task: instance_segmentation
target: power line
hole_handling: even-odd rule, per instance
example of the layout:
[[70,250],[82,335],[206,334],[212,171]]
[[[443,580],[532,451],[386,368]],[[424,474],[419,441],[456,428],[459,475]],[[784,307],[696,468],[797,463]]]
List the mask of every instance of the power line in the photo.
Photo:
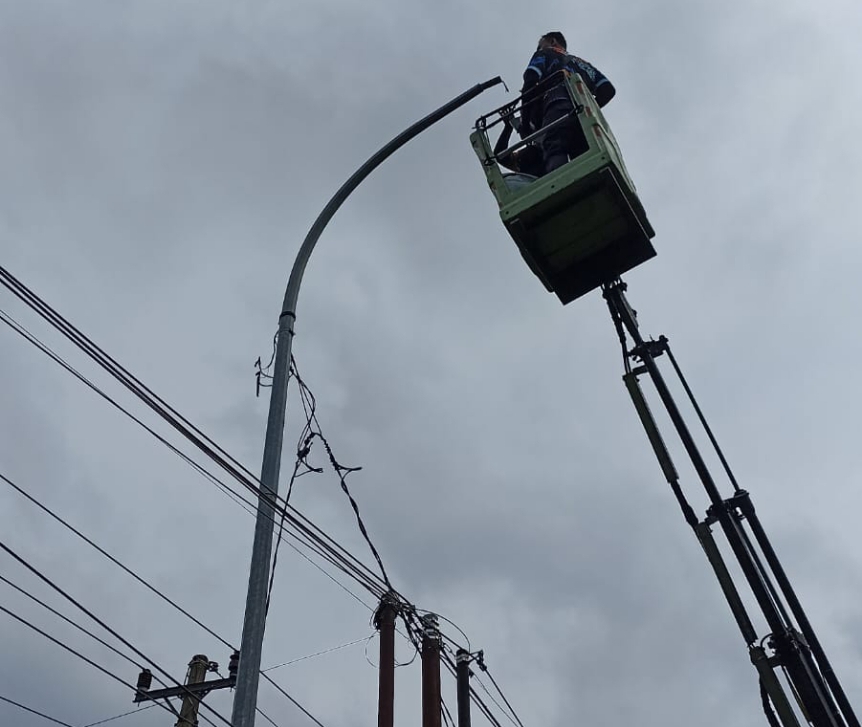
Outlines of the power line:
[[0,701],[10,704],[25,711],[38,716],[46,720],[64,727],[75,727],[68,723],[50,716],[32,708],[8,698],[0,695]]
[[0,580],[39,605],[97,642],[136,667],[140,669],[145,668],[139,663],[106,641],[50,606],[46,603],[0,574]]
[[258,707],[256,707],[256,712],[268,722],[275,727],[280,727],[272,718],[267,715]]
[[[167,404],[29,289],[0,266],[0,282],[33,309],[158,414],[247,489],[260,497],[275,499],[277,511],[281,511],[299,533],[299,541],[357,580],[379,598],[386,589],[374,582],[376,578],[370,569],[298,512],[287,513],[287,503],[268,493],[263,493],[258,484],[241,473],[249,471]],[[213,483],[227,490],[227,486],[136,417],[84,377],[23,327],[4,313],[0,318],[8,325],[73,375],[138,424]]]
[[519,723],[515,721],[512,715],[505,709],[502,706],[481,681],[478,676],[474,674],[473,678],[489,698],[511,723],[517,727]]
[[84,727],[99,727],[99,726],[147,710],[159,705],[152,703],[121,714],[84,725]]
[[186,610],[125,565],[112,555],[101,547],[88,537],[0,472],[0,479],[24,497],[81,539],[114,564],[176,609],[230,649],[235,648]]
[[261,676],[271,684],[296,707],[319,727],[326,727],[319,720],[289,694],[267,674],[261,671]]
[[524,727],[524,725],[509,701],[496,681],[488,668],[485,664],[483,659],[480,665],[481,670],[487,675],[493,685],[513,716],[518,727]]
[[[112,679],[130,690],[135,691],[135,686],[124,680],[112,672],[46,632],[4,606],[0,605],[0,610],[35,632],[78,658]],[[157,705],[170,712],[173,713],[167,705],[157,703]]]
[[451,713],[444,699],[441,696],[442,715],[447,727],[456,727],[455,721],[452,717]]
[[[125,660],[137,668],[142,669],[142,665],[95,634],[58,611],[40,599],[1,575],[0,580],[39,605],[54,615],[58,617]],[[155,677],[158,682],[165,686],[165,682],[162,679]],[[103,720],[103,722],[118,719],[118,717],[114,717],[107,720]],[[141,710],[134,710],[126,714],[131,714]],[[209,723],[212,724],[209,720],[205,720]]]
[[[262,490],[259,482],[251,472],[89,339],[66,319],[8,272],[0,266],[0,283],[35,311],[150,408],[249,491],[261,498],[272,499],[274,508],[296,531],[291,536],[358,582],[379,599],[388,590],[400,596],[391,587],[382,562],[363,524],[356,504],[343,479],[354,468],[346,468],[338,464],[328,444],[319,431],[319,425],[313,407],[309,416],[317,425],[317,433],[324,443],[332,465],[341,479],[342,488],[350,500],[357,518],[358,525],[380,567],[383,579],[373,573],[367,566],[277,495]],[[218,483],[226,493],[231,489],[132,415],[125,412],[214,484]],[[43,345],[4,318],[4,322],[11,326],[68,370],[119,408],[119,406]],[[313,395],[300,381],[301,387],[313,401]]]
[[[474,704],[478,707],[480,711],[494,727],[502,727],[502,726],[485,702],[471,685],[470,688],[470,697]],[[442,652],[442,662],[453,677],[456,677],[456,668],[452,661],[451,656],[445,651]]]
[[[67,529],[152,592],[195,623],[205,631],[232,650],[236,648],[204,624],[189,612],[143,578],[125,565],[87,536],[7,477],[0,472],[0,479]],[[285,541],[288,546],[371,612],[375,609],[364,601],[290,542]]]
[[[164,675],[174,686],[183,687],[188,694],[192,694],[168,672],[138,649],[101,619],[66,592],[26,560],[1,541],[0,548],[62,596],[112,635],[138,656]],[[200,703],[222,721],[230,727],[230,721],[204,702]]]
[[266,668],[261,670],[261,673],[273,671],[282,667],[295,664],[307,660],[331,653],[360,643],[367,642],[372,637],[364,637],[361,639],[355,640],[344,644],[301,657]]
[[[293,538],[357,581],[378,598],[386,591],[383,581],[374,582],[377,578],[368,567],[300,513],[276,497],[273,508],[284,517],[295,531],[290,533]],[[0,318],[3,322],[110,404],[141,427],[187,464],[233,499],[238,498],[256,510],[256,505],[244,498],[124,407],[75,369],[10,316],[0,310]],[[269,493],[262,494],[258,481],[249,479],[239,474],[235,468],[227,467],[221,459],[213,456],[209,448],[203,448],[203,452],[223,468],[246,489],[259,497],[273,498]]]
[[[273,499],[276,505],[280,503],[287,509],[287,502],[273,493],[261,491],[259,482],[249,470],[125,368],[7,270],[0,265],[0,283],[31,308],[155,412],[233,477],[259,497]],[[354,560],[357,565],[373,578],[377,578],[370,569],[345,550],[345,554]],[[294,509],[293,514],[313,525]],[[374,546],[369,542],[370,546],[376,557]],[[385,584],[390,591],[389,583]],[[320,531],[328,539],[337,544]]]
[[[0,473],[0,478],[16,491],[72,532],[110,561],[203,629],[208,633],[232,650],[236,649],[230,643],[184,609],[158,589],[136,573],[38,500],[21,488],[6,476]],[[306,711],[293,697],[279,687],[284,695],[301,710]],[[258,713],[273,724],[277,724],[258,708]],[[0,576],[0,578],[14,587],[18,587]],[[35,597],[25,592],[31,599]],[[73,623],[77,628],[81,627]],[[64,618],[61,614],[57,614]],[[114,648],[106,644],[110,648]]]

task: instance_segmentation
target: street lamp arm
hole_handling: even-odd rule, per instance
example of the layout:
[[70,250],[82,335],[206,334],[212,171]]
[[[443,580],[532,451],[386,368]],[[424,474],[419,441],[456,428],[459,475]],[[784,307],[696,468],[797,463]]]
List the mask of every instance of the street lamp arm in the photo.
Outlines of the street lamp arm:
[[419,134],[489,88],[502,83],[500,76],[475,86],[417,122],[390,141],[365,162],[343,185],[330,200],[315,221],[303,242],[293,265],[285,294],[281,315],[294,317],[300,284],[309,258],[323,230],[346,199],[367,176],[392,154]]

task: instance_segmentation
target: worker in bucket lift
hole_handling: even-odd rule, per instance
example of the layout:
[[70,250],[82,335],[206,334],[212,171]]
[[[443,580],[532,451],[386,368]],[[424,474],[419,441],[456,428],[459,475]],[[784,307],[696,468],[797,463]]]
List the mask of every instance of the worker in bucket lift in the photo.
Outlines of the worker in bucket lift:
[[[609,80],[591,64],[580,58],[567,53],[566,39],[561,32],[549,32],[540,38],[537,49],[524,73],[521,94],[525,95],[519,132],[522,138],[570,114],[573,110],[572,101],[563,82],[565,73],[575,73],[579,74],[596,100],[599,107],[603,107],[615,96],[616,90]],[[545,134],[541,141],[543,156],[543,171],[547,174],[563,165],[576,156],[588,150],[588,143],[577,118],[571,117]],[[547,88],[541,87],[530,93],[542,81],[549,78],[557,73],[560,81]]]

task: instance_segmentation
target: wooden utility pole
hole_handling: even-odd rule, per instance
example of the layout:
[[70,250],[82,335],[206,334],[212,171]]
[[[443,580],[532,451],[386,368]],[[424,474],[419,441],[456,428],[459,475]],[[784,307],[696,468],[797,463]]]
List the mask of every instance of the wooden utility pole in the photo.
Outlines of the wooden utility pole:
[[423,714],[422,727],[441,727],[442,721],[442,711],[440,669],[440,661],[441,641],[437,618],[433,613],[421,618],[423,624],[421,657],[422,661],[422,704]]
[[378,727],[394,727],[394,686],[395,664],[395,624],[397,613],[394,599],[387,593],[382,599],[375,615],[375,623],[380,635]]
[[[201,697],[189,692],[184,695],[179,717],[174,727],[198,727],[198,713]],[[190,662],[186,680],[186,685],[198,684],[204,682],[210,666],[208,656],[199,654],[194,656]]]

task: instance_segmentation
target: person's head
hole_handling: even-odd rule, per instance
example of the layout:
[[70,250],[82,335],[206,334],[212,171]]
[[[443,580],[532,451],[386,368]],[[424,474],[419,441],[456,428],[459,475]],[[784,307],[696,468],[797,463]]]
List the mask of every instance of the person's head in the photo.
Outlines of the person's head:
[[545,34],[539,39],[538,49],[543,50],[549,48],[554,48],[565,51],[567,48],[566,40],[563,34],[557,31],[553,31]]

